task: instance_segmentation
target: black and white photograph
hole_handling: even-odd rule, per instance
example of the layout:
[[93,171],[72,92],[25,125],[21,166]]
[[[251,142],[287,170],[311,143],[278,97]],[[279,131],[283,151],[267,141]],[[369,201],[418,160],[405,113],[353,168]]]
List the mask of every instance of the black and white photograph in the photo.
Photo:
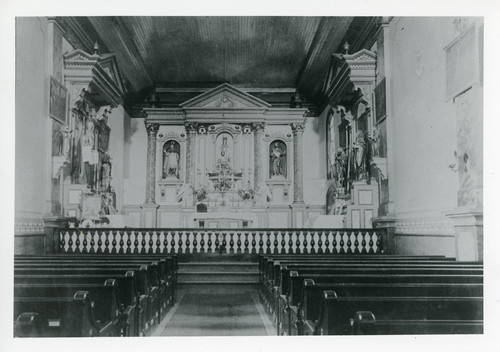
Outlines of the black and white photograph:
[[[383,2],[363,12],[363,4],[335,12],[341,1],[322,7],[320,3],[277,2],[259,10],[246,3],[232,11],[216,2],[211,10],[180,11],[173,2],[154,2],[154,8],[135,2],[123,9],[107,4],[88,12],[39,4],[29,11],[9,2],[1,7],[9,10],[1,30],[7,80],[1,83],[7,113],[5,178],[4,247],[4,320],[5,350],[97,349],[209,351],[381,350],[494,351],[491,341],[499,327],[494,316],[499,312],[498,257],[494,199],[498,199],[498,165],[491,165],[499,138],[493,136],[497,79],[493,74],[499,9],[487,1],[463,2],[475,10],[445,9],[450,1],[435,1],[426,14],[420,7],[409,13]],[[491,224],[483,229],[483,214]]]

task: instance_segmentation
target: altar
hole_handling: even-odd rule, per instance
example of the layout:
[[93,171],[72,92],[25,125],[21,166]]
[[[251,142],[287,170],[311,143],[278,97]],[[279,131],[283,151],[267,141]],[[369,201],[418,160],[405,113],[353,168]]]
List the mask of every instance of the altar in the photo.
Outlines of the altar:
[[251,228],[256,227],[257,221],[257,217],[254,213],[232,212],[215,212],[211,213],[196,213],[192,215],[191,221],[192,227],[197,228]]

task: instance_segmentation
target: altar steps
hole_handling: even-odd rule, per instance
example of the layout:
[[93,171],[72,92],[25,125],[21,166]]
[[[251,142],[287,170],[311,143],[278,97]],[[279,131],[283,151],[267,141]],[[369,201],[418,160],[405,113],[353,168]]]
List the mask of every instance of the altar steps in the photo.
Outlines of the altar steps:
[[241,285],[239,284],[249,285],[258,284],[259,280],[259,276],[258,263],[248,262],[217,262],[207,261],[205,262],[195,262],[179,263],[178,276],[178,283],[182,285],[187,284],[230,284]]

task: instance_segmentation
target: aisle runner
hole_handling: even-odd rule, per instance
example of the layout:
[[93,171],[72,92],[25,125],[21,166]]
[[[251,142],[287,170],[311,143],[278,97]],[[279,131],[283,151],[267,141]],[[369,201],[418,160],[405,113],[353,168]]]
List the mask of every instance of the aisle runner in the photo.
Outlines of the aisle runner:
[[187,293],[182,298],[177,309],[163,331],[161,336],[244,336],[242,335],[252,336],[267,335],[265,327],[255,303],[254,299],[250,293],[237,294],[199,294]]

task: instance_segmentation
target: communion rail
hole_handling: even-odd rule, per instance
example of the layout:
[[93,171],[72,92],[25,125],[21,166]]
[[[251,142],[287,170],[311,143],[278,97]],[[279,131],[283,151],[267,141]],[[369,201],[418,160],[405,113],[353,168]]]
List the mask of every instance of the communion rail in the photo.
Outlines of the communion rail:
[[147,253],[184,254],[207,253],[250,254],[316,254],[379,254],[383,253],[383,236],[387,233],[385,229],[239,229],[195,229],[107,228],[66,228],[59,231],[59,249],[61,253],[87,253],[108,254]]

